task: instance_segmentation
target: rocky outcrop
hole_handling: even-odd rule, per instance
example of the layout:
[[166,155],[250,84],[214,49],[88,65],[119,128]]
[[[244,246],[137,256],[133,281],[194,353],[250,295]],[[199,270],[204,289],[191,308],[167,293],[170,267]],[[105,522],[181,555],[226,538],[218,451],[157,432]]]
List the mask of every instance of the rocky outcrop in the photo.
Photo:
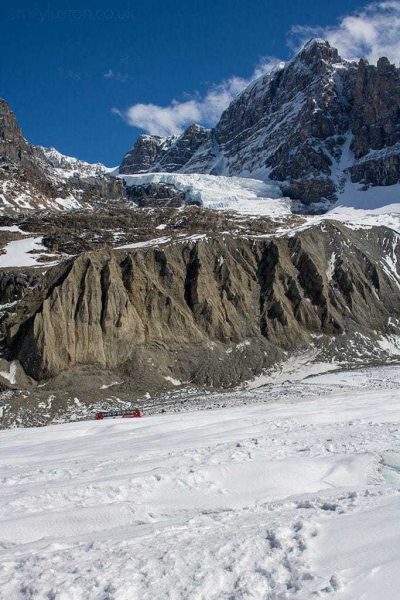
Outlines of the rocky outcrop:
[[[27,374],[40,381],[81,365],[91,365],[117,372],[138,385],[148,381],[165,383],[168,376],[183,381],[228,387],[253,376],[282,357],[285,351],[315,347],[328,353],[340,347],[342,361],[359,335],[368,352],[380,336],[393,333],[400,316],[400,240],[398,234],[386,228],[374,228],[355,231],[337,223],[327,222],[289,235],[254,239],[222,237],[141,249],[84,253],[48,271],[43,286],[27,293],[16,311],[6,322],[6,358],[19,359]],[[362,345],[357,344],[356,350],[361,357]]]
[[[399,157],[400,113],[400,69],[381,57],[376,67],[363,60],[358,63],[343,60],[336,49],[324,40],[311,40],[292,61],[257,79],[235,98],[222,115],[216,127],[198,140],[199,147],[183,165],[181,161],[168,161],[169,146],[173,140],[163,139],[164,162],[169,165],[169,170],[230,175],[250,175],[268,177],[279,182],[285,194],[306,204],[323,201],[334,201],[350,181],[367,185],[387,186],[400,181]],[[147,164],[141,163],[140,172],[162,170],[158,154],[154,161]],[[129,173],[137,172],[133,165]]]
[[27,290],[31,289],[37,286],[39,277],[33,273],[20,273],[11,271],[0,271],[0,305],[2,306],[10,304],[13,304],[18,301],[26,294]]
[[22,181],[31,181],[38,191],[44,193],[49,192],[51,184],[44,175],[42,170],[35,159],[35,148],[26,141],[18,124],[15,114],[4,100],[0,99],[0,183],[6,179],[19,179]]
[[0,156],[1,164],[24,162],[29,162],[29,147],[18,125],[15,115],[4,100],[0,99]]
[[350,170],[352,181],[379,186],[393,185],[400,181],[400,69],[391,64],[386,58],[381,58],[378,62],[376,67],[369,64],[365,61],[360,61],[358,68],[354,91],[352,114],[352,130],[353,136],[351,144],[356,160]]
[[126,190],[127,197],[134,202],[141,208],[146,207],[160,208],[171,207],[179,207],[184,205],[186,201],[185,193],[177,190],[174,185],[158,183],[151,183],[146,185],[128,186]]
[[357,69],[352,101],[351,126],[353,136],[351,147],[357,160],[366,155],[372,150],[379,150],[392,147],[400,141],[400,70],[386,58],[380,58],[376,66],[370,65],[364,60],[360,61]]
[[173,172],[180,169],[189,162],[202,145],[208,142],[210,133],[209,130],[196,124],[191,124],[170,146],[164,155],[160,158],[158,168],[159,171]]
[[351,178],[353,182],[362,183],[367,187],[371,186],[390,186],[399,183],[400,161],[400,143],[389,148],[385,148],[380,151],[371,151],[364,157],[352,165],[350,169]]

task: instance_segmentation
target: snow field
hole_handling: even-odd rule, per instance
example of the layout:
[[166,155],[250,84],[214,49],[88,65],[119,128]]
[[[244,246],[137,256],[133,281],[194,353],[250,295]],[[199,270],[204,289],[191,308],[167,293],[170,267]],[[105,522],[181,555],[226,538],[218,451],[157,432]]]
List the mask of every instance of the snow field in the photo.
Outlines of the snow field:
[[[89,421],[43,428],[2,431],[0,439],[0,598],[141,600],[232,599],[302,600],[323,597],[357,600],[396,600],[400,577],[400,526],[397,519],[400,506],[400,389],[370,389],[361,382],[350,391],[341,385],[353,376],[342,373],[330,373],[315,378],[317,384],[326,380],[339,391],[319,398],[275,402],[224,409],[152,416],[137,420]],[[390,367],[392,382],[400,382],[400,367]],[[371,369],[372,378],[389,375],[387,370]]]
[[40,237],[26,237],[22,239],[9,242],[8,243],[5,249],[5,253],[0,256],[0,267],[5,268],[17,266],[22,267],[33,266],[38,264],[38,254],[32,254],[47,250],[42,243],[43,236]]

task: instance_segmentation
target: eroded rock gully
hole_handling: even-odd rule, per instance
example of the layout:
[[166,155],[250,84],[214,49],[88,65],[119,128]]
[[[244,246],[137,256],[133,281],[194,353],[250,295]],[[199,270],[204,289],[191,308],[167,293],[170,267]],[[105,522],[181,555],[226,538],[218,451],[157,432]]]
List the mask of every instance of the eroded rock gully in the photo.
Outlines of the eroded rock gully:
[[47,379],[80,365],[91,365],[118,372],[134,382],[150,379],[165,384],[165,377],[207,385],[230,386],[254,375],[283,357],[285,352],[316,345],[321,347],[335,336],[342,346],[356,334],[370,340],[394,332],[393,325],[400,316],[400,292],[399,283],[400,247],[398,234],[384,227],[353,230],[337,223],[326,221],[322,224],[287,235],[252,238],[221,237],[132,250],[86,252],[48,271],[42,284],[27,293],[5,324],[6,334],[5,352],[8,359],[18,359],[28,375],[38,380]]

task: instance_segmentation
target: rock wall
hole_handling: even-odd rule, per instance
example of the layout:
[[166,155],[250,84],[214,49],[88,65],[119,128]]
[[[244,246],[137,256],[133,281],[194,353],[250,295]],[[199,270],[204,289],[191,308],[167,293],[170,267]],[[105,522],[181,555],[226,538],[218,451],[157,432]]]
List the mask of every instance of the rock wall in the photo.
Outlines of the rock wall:
[[283,357],[284,352],[317,345],[321,347],[332,339],[339,340],[339,346],[356,334],[371,339],[389,332],[389,318],[400,318],[400,274],[392,265],[400,265],[400,236],[387,228],[354,231],[336,223],[327,222],[295,234],[264,239],[213,238],[196,242],[186,242],[145,249],[89,252],[50,270],[41,289],[28,292],[6,324],[8,357],[20,360],[27,373],[37,379],[47,378],[78,365],[90,364],[117,371],[132,379],[169,377],[204,384],[230,386],[254,375]]

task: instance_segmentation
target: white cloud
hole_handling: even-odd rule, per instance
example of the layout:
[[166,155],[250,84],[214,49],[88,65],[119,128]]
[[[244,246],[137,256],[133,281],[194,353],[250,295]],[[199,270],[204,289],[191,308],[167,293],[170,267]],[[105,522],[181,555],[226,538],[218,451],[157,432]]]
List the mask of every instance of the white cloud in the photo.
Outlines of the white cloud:
[[169,106],[164,107],[152,104],[135,104],[122,113],[114,108],[114,112],[121,115],[131,125],[154,135],[166,136],[173,135],[180,133],[183,128],[193,122],[201,121],[201,116],[197,101],[193,100],[182,102],[173,101]]
[[311,27],[295,26],[292,30],[291,43],[297,48],[310,38],[317,36],[328,40],[332,46],[336,47],[344,58],[355,59],[363,57],[373,63],[382,56],[388,57],[390,61],[398,64],[400,57],[400,0],[395,0],[371,3],[356,13],[342,17],[336,26],[324,27]]
[[194,122],[200,123],[207,126],[212,126],[217,122],[223,111],[237,94],[243,90],[249,83],[263,74],[272,70],[279,61],[273,58],[265,58],[257,66],[249,79],[234,76],[218,84],[211,86],[203,96],[198,96],[182,101],[173,100],[168,106],[161,106],[153,104],[135,104],[124,111],[113,109],[114,112],[122,117],[132,126],[143,130],[151,134],[163,136],[176,135],[182,132],[184,128]]

